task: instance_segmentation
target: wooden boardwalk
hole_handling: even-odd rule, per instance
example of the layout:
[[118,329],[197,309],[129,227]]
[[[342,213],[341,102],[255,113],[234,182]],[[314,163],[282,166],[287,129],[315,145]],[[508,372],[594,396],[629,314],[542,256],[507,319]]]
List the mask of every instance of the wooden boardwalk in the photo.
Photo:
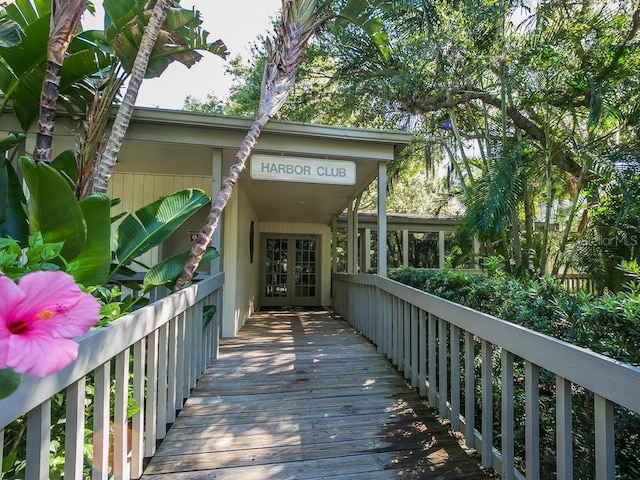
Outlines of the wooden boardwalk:
[[342,320],[332,318],[325,312],[256,313],[236,338],[223,340],[219,358],[199,382],[145,471],[145,480],[220,479],[224,480],[345,479],[483,479],[490,478],[436,419],[432,410],[428,408],[390,363]]

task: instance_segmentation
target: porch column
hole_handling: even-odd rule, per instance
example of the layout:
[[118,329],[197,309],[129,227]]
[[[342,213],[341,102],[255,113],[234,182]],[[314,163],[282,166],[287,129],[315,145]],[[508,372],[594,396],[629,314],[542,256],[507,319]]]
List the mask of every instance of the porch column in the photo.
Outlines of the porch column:
[[473,240],[473,268],[478,269],[480,268],[478,255],[479,256],[480,247],[479,240],[477,235],[474,235]]
[[387,167],[386,162],[379,162],[378,167],[378,242],[377,255],[378,274],[383,277],[387,277],[387,226],[386,209],[387,199],[386,195],[387,189]]
[[348,197],[347,222],[347,274],[355,274],[355,256],[354,251],[357,251],[357,247],[354,248],[355,244],[354,217],[354,202],[352,197]]
[[371,229],[367,228],[362,231],[361,251],[362,259],[362,272],[364,273],[368,272],[371,268]]
[[439,248],[439,269],[440,269],[444,268],[445,258],[445,232],[443,231],[439,231],[438,250]]
[[403,230],[402,233],[403,256],[403,267],[406,268],[409,266],[409,231],[407,230]]
[[[222,150],[214,148],[212,156],[212,181],[211,192],[212,204],[216,195],[219,191],[221,187],[222,175]],[[210,262],[210,271],[212,274],[221,272],[223,268],[222,261],[222,233],[223,219],[221,218],[216,229],[213,234],[212,239],[210,244],[217,249],[220,255],[218,258]]]
[[337,216],[334,216],[332,222],[332,272],[337,274],[338,270],[337,246],[338,239],[338,235]]

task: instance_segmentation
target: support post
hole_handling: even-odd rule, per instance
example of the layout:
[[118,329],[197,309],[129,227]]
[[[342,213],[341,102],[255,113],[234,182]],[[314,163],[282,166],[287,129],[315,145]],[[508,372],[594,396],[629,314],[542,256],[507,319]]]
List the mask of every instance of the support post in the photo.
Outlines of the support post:
[[378,260],[378,274],[383,277],[387,277],[387,226],[386,209],[387,199],[386,195],[387,191],[387,167],[386,162],[379,162],[378,167],[378,246],[377,250]]

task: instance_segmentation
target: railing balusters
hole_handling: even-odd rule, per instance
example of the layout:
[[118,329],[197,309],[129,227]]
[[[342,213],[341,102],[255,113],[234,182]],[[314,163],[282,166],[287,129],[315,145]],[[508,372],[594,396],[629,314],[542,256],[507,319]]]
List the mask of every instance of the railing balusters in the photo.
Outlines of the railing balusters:
[[49,480],[49,458],[50,438],[51,416],[51,398],[44,402],[27,413],[26,421],[27,425],[26,433],[27,437],[26,452],[26,478],[30,480]]
[[405,368],[404,359],[404,310],[403,306],[404,302],[397,298],[396,305],[395,317],[396,327],[396,347],[397,351],[396,356],[396,363],[398,371],[404,372]]
[[93,431],[93,455],[91,476],[92,480],[107,480],[109,471],[109,439],[110,427],[109,423],[110,417],[110,387],[111,383],[110,370],[111,362],[106,362],[94,370]]
[[450,337],[451,378],[450,381],[451,396],[450,400],[451,414],[451,428],[456,431],[460,431],[460,386],[461,382],[460,363],[460,329],[451,324]]
[[525,360],[525,452],[526,480],[540,480],[540,442],[539,425],[540,421],[539,414],[539,368],[534,364]]
[[[613,480],[615,476],[615,405],[640,413],[637,389],[640,379],[640,370],[633,366],[615,362],[603,356],[455,304],[376,275],[347,275],[335,274],[334,280],[338,286],[335,293],[336,309],[342,309],[353,301],[355,293],[375,296],[374,328],[380,328],[380,335],[372,335],[371,339],[381,353],[391,359],[418,390],[421,396],[427,396],[430,407],[437,407],[442,418],[450,415],[452,430],[460,429],[459,420],[464,421],[464,434],[467,447],[479,449],[483,466],[500,469],[502,478],[524,478],[514,465],[524,460],[526,480],[538,480],[550,472],[541,472],[539,392],[540,368],[556,374],[556,458],[558,479],[571,479],[573,474],[572,401],[572,381],[594,394],[595,410],[596,463],[594,475],[597,480]],[[515,459],[515,391],[514,362],[516,357],[524,360],[524,424],[525,430],[524,459]],[[501,393],[500,398],[500,451],[494,449],[493,348],[500,348]],[[460,332],[464,332],[464,416],[460,415],[461,403]],[[476,387],[478,380],[482,414],[479,433],[476,429]],[[344,319],[354,323],[362,322],[367,313],[362,308]],[[476,379],[477,343],[480,342],[480,376]],[[626,380],[613,388],[612,375]]]
[[596,394],[594,398],[595,430],[596,466],[596,480],[615,480],[615,448],[614,425],[614,404],[605,398]]
[[481,342],[481,360],[482,404],[482,419],[481,423],[482,433],[482,442],[481,453],[482,465],[486,467],[491,467],[493,459],[492,451],[493,433],[493,402],[492,379],[492,345],[487,341],[483,339]]
[[177,319],[177,337],[176,360],[176,379],[175,404],[176,410],[180,410],[183,406],[184,402],[184,395],[185,385],[187,382],[185,378],[185,333],[186,329],[185,325],[186,319],[186,313],[181,313]]
[[127,461],[128,429],[127,413],[128,401],[129,359],[129,348],[116,355],[115,368],[115,402],[113,426],[114,430],[113,465],[113,476],[114,480],[127,480],[129,476]]
[[383,316],[385,301],[385,293],[378,291],[376,297],[375,295],[376,309],[374,313],[376,325],[377,337],[376,345],[378,354],[382,355],[386,354],[385,346],[386,338],[386,332],[383,321],[384,315]]
[[393,354],[395,342],[394,338],[393,307],[393,296],[389,294],[384,295],[386,299],[385,318],[386,332],[387,340],[386,338],[387,350],[387,358],[392,361],[393,357]]
[[473,333],[465,331],[465,348],[465,365],[464,363],[465,374],[465,441],[468,448],[475,448],[475,374],[474,370],[475,352],[475,345]]
[[144,451],[144,431],[146,402],[145,401],[145,369],[146,345],[145,338],[133,344],[133,398],[137,405],[139,410],[132,416],[131,423],[131,460],[130,473],[132,478],[138,478],[142,475]]
[[178,389],[181,389],[181,385],[177,384],[181,369],[177,369],[178,353],[178,345],[179,321],[180,315],[169,322],[168,343],[168,383],[167,398],[168,402],[167,407],[167,423],[173,423],[176,418],[176,412],[178,408]]
[[147,338],[146,386],[147,394],[146,399],[144,456],[149,458],[155,454],[157,433],[156,427],[157,423],[158,401],[158,330],[154,330]]
[[437,352],[436,348],[437,344],[436,332],[437,328],[437,321],[436,317],[429,313],[428,318],[428,403],[432,408],[436,408],[437,388],[436,378],[437,358]]
[[169,326],[166,324],[160,328],[158,337],[159,341],[158,358],[158,400],[156,430],[156,438],[160,440],[165,438],[167,430],[166,428],[167,422],[168,396],[168,340]]
[[412,371],[411,358],[411,307],[408,302],[402,302],[403,306],[402,316],[403,320],[403,354],[404,374],[404,378],[408,380],[411,378]]
[[65,478],[71,479],[78,478],[82,478],[83,474],[84,458],[84,439],[85,387],[85,377],[68,386],[66,390],[66,412],[65,435],[65,466],[64,471]]
[[557,467],[557,476],[558,480],[571,480],[573,477],[572,430],[572,405],[571,382],[556,374],[556,445]]
[[419,315],[418,308],[412,305],[411,308],[411,333],[410,337],[411,353],[411,385],[415,388],[419,386],[419,340],[420,336],[419,329]]
[[438,345],[438,361],[439,371],[438,376],[439,414],[442,419],[447,418],[448,380],[448,371],[447,352],[448,348],[447,339],[447,333],[448,325],[444,320],[439,318],[438,321],[438,334],[439,338]]
[[507,480],[512,480],[514,477],[514,409],[513,407],[514,395],[513,363],[514,359],[514,355],[503,348],[501,351],[501,439],[502,469],[501,478]]
[[427,321],[427,313],[421,309],[419,311],[419,327],[418,331],[419,345],[418,375],[419,377],[419,392],[420,396],[425,397],[427,394]]

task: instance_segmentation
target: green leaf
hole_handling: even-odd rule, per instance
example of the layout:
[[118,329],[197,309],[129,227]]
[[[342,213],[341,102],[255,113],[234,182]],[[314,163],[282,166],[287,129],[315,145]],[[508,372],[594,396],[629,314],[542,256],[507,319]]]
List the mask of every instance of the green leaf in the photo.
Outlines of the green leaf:
[[8,179],[8,202],[6,208],[6,220],[0,224],[0,236],[5,237],[10,237],[22,244],[26,244],[29,234],[27,215],[24,208],[26,201],[20,181],[16,173],[11,164],[7,162],[5,166]]
[[14,46],[19,44],[21,40],[21,36],[22,30],[19,24],[8,18],[4,17],[0,17],[0,47],[6,48]]
[[19,161],[23,175],[31,196],[27,204],[28,209],[31,233],[41,230],[45,243],[65,242],[61,256],[68,261],[75,259],[84,248],[87,236],[87,228],[81,207],[67,181],[60,173],[48,164],[40,162],[36,164],[33,160],[27,157],[21,157]]
[[81,199],[80,204],[87,229],[87,235],[85,247],[75,260],[78,264],[78,268],[73,274],[75,281],[83,285],[104,285],[107,281],[111,262],[110,199],[104,194],[95,194]]
[[11,369],[0,369],[0,399],[7,398],[15,392],[19,386],[22,380],[22,375],[15,372]]
[[[172,256],[160,262],[152,267],[146,274],[143,281],[145,293],[156,287],[164,285],[171,289],[179,276],[188,257],[190,252],[186,251]],[[218,251],[212,247],[208,247],[200,263],[209,262],[219,257]]]
[[75,153],[73,149],[66,150],[57,155],[55,159],[52,161],[51,165],[62,174],[70,184],[71,188],[74,188],[78,180],[78,170]]
[[214,305],[205,305],[203,308],[203,323],[202,327],[203,329],[207,327],[209,325],[213,318],[218,308]]
[[189,189],[180,191],[156,201],[139,209],[133,214],[128,214],[119,225],[114,235],[114,248],[119,264],[123,266],[130,265],[134,259],[154,248],[165,240],[190,216],[210,201],[204,191],[195,189]]

